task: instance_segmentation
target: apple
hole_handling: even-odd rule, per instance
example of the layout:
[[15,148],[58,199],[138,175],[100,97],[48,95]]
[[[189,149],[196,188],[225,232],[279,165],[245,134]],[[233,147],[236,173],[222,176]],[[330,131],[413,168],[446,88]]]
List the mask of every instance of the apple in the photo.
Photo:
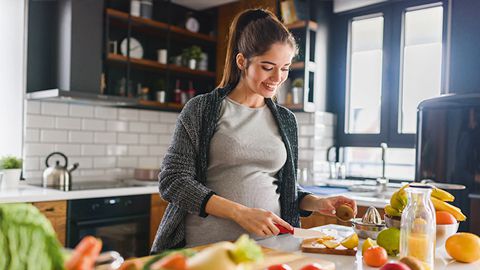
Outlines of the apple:
[[320,265],[316,263],[311,263],[313,264],[309,264],[304,266],[299,270],[323,270]]
[[412,269],[405,264],[400,262],[391,262],[381,266],[383,267],[379,269],[382,270],[410,270]]
[[292,268],[286,264],[275,264],[277,265],[272,265],[267,268],[267,270],[292,270]]

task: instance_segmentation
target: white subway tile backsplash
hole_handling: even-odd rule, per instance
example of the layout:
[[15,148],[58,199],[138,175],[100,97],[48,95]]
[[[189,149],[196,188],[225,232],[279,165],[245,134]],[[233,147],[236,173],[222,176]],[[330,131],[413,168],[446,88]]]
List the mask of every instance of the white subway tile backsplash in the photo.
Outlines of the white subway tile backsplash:
[[314,122],[314,114],[310,113],[295,113],[295,114],[297,121],[298,124],[313,124]]
[[69,164],[72,165],[75,163],[79,163],[79,166],[77,170],[82,171],[80,170],[93,168],[93,158],[89,157],[73,156],[75,157],[69,157]]
[[53,115],[64,116],[68,115],[68,107],[69,105],[65,103],[47,102],[42,102],[41,107],[41,114],[46,115]]
[[28,115],[27,113],[26,126],[28,128],[54,128],[55,124],[55,118],[50,116],[34,115]]
[[128,130],[128,122],[120,121],[107,121],[107,129],[108,131],[125,132]]
[[141,121],[154,122],[158,122],[160,118],[160,112],[152,111],[140,111],[139,114],[139,120]]
[[69,142],[74,143],[93,143],[93,132],[79,131],[69,131]]
[[29,170],[27,170],[23,172],[23,177],[27,179],[34,179],[34,181],[28,181],[28,183],[30,183],[35,184],[33,183],[40,184],[41,182],[41,180],[43,175],[43,171]]
[[149,146],[148,149],[149,153],[147,153],[151,156],[159,156],[163,157],[165,154],[168,148],[168,146]]
[[36,129],[33,129],[27,128],[25,132],[24,142],[38,142],[40,139],[40,130]]
[[70,106],[69,115],[75,117],[86,117],[90,118],[93,117],[94,113],[94,107],[88,105],[70,104]]
[[152,123],[150,125],[150,132],[153,133],[166,134],[170,133],[170,125],[166,124],[162,124]]
[[81,120],[77,118],[65,117],[57,117],[55,120],[55,128],[59,129],[72,130],[80,130],[81,128]]
[[312,125],[303,125],[299,126],[299,135],[302,136],[314,136],[315,134],[315,127]]
[[138,158],[136,157],[118,157],[117,160],[117,167],[124,168],[137,168],[138,166]]
[[298,140],[298,144],[299,148],[309,148],[310,146],[310,137],[299,137]]
[[40,112],[41,105],[40,101],[28,100],[26,102],[26,110],[28,114],[39,114]]
[[114,108],[106,107],[100,107],[96,106],[94,110],[94,114],[95,118],[100,119],[117,119],[117,117],[118,109]]
[[103,143],[108,144],[112,144],[116,143],[116,138],[117,136],[115,132],[95,132],[94,135],[94,143],[98,144]]
[[81,150],[82,148],[82,155],[85,156],[102,156],[106,155],[106,147],[103,145],[94,144],[90,145],[82,145]]
[[148,145],[154,145],[158,143],[158,137],[157,135],[147,134],[140,134],[139,143],[139,144]]
[[128,151],[126,150],[128,149],[126,145],[107,145],[106,147],[106,151],[108,156],[123,156],[127,155]]
[[146,146],[129,146],[128,149],[128,155],[139,156],[144,156],[148,154],[148,147]]
[[67,138],[68,132],[64,130],[41,130],[40,135],[40,141],[43,142],[52,142],[56,143],[67,142]]
[[93,164],[94,168],[114,168],[116,164],[116,158],[114,157],[95,157],[93,160]]
[[24,146],[24,156],[26,157],[39,156],[46,156],[52,152],[54,152],[54,144],[46,143],[26,143]]
[[158,162],[158,158],[154,157],[141,157],[139,158],[138,167],[141,168],[153,169],[157,169],[161,166],[160,165]]
[[178,117],[178,113],[165,112],[161,112],[160,115],[160,122],[165,123],[176,123]]
[[106,130],[106,122],[105,120],[87,119],[83,119],[82,122],[82,129],[85,130],[102,131]]
[[91,170],[81,170],[80,173],[81,176],[105,176],[105,170],[101,169],[93,169]]
[[36,157],[28,157],[24,159],[23,165],[23,169],[26,170],[39,170],[40,168],[40,158]]
[[149,130],[149,125],[148,123],[138,122],[129,122],[129,132],[144,133],[148,132]]
[[55,151],[60,152],[68,156],[76,155],[80,155],[81,153],[81,145],[75,144],[56,144],[55,147]]
[[303,149],[299,149],[299,160],[307,161],[312,160],[313,160],[314,155],[314,151],[313,150]]
[[123,120],[138,120],[139,116],[138,110],[128,109],[119,109],[118,114],[118,119]]
[[123,144],[137,144],[138,142],[138,134],[123,133],[119,133],[118,136],[118,143]]

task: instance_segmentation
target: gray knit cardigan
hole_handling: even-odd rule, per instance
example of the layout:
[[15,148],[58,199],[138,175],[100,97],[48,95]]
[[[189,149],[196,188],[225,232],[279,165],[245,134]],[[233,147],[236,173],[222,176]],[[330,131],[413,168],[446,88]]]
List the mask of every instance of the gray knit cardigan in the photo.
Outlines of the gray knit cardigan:
[[[210,141],[215,131],[218,120],[222,101],[233,88],[228,86],[224,88],[218,88],[209,93],[197,96],[187,103],[178,117],[172,141],[164,158],[159,176],[159,189],[161,197],[169,203],[156,234],[155,240],[151,249],[151,253],[157,253],[167,249],[185,247],[185,218],[188,213],[206,217],[205,208],[207,202],[214,192],[205,186],[208,163],[208,158]],[[287,109],[275,103],[270,99],[265,99],[266,103],[277,122],[281,136],[287,151],[287,161],[277,175],[278,180],[273,183],[277,185],[277,191],[280,195],[281,218],[297,228],[300,224],[300,216],[308,216],[311,212],[300,210],[299,203],[309,193],[300,188],[295,181],[298,156],[298,149],[297,126],[295,115]]]

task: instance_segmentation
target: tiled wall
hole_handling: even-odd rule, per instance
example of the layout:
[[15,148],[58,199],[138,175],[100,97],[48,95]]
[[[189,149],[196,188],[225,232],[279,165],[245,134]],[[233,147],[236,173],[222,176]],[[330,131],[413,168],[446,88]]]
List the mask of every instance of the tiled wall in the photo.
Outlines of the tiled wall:
[[[70,165],[77,162],[81,165],[73,174],[77,181],[84,179],[98,178],[132,177],[134,168],[159,168],[166,150],[170,142],[178,113],[163,112],[133,109],[128,109],[55,102],[37,101],[26,101],[25,133],[24,142],[24,175],[28,182],[37,183],[41,182],[42,173],[45,168],[45,159],[48,154],[55,151],[61,152],[68,156]],[[333,143],[334,117],[331,113],[298,113],[297,118],[299,125],[299,168],[308,168],[311,173],[315,168],[314,158],[325,158],[325,149]],[[49,165],[54,165],[55,159],[51,159]]]

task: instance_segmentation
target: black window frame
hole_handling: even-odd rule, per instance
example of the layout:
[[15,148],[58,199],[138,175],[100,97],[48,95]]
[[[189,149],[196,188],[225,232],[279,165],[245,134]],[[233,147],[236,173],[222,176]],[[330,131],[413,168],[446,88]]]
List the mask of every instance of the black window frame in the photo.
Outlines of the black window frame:
[[[441,94],[446,93],[445,88],[447,76],[446,72],[448,29],[448,0],[408,0],[399,2],[398,1],[383,3],[347,12],[337,14],[334,18],[334,24],[332,43],[333,62],[331,66],[331,86],[334,91],[333,96],[335,100],[334,109],[338,116],[337,129],[337,147],[379,147],[382,142],[387,143],[389,147],[402,148],[415,148],[416,134],[405,134],[399,133],[399,120],[398,111],[400,104],[400,83],[403,58],[403,24],[406,11],[415,10],[442,5],[443,9],[442,50]],[[351,21],[356,18],[363,17],[368,18],[375,14],[382,14],[384,18],[383,39],[382,80],[380,134],[351,134],[345,133],[345,115],[348,74],[347,69],[349,53],[349,39],[351,32]]]

